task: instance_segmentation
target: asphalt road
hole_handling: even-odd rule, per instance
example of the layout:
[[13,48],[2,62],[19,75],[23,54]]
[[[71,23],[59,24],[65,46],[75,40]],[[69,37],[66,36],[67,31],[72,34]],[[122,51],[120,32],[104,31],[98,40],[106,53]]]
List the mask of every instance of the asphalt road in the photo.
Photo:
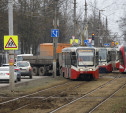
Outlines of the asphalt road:
[[[22,76],[21,79],[21,81],[19,81],[16,83],[14,84],[20,84],[21,83],[30,81],[35,80],[42,78],[48,77],[46,76],[33,76],[33,78],[31,79],[29,79],[29,76]],[[9,86],[9,83],[5,81],[0,81],[0,87]]]

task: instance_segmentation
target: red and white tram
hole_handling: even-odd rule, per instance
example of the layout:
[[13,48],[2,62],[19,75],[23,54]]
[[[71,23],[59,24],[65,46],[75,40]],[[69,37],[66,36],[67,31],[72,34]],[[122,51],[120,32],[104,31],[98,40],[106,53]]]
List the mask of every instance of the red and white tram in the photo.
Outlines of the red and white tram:
[[98,52],[96,48],[88,47],[68,47],[70,48],[66,48],[62,49],[62,73],[65,78],[75,79],[82,78],[86,80],[97,79],[99,78],[99,73],[98,56]]
[[101,73],[112,72],[113,70],[113,68],[115,68],[116,52],[116,49],[112,48],[98,48],[99,50],[99,72]]
[[123,44],[120,48],[119,53],[119,62],[120,60],[119,71],[122,72],[126,72],[126,45],[124,46]]

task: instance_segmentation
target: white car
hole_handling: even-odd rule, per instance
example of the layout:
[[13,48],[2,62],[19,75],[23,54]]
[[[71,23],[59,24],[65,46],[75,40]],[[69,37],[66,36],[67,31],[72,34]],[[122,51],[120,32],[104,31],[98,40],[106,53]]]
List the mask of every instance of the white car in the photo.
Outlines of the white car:
[[[9,67],[0,67],[0,81],[9,81],[10,78]],[[17,82],[17,74],[18,73],[14,72],[14,81]]]
[[[21,73],[19,67],[16,66],[16,64],[14,64],[14,70],[17,74],[17,80],[20,81],[21,81]],[[2,67],[6,67],[4,66],[9,67],[9,64],[2,64]]]

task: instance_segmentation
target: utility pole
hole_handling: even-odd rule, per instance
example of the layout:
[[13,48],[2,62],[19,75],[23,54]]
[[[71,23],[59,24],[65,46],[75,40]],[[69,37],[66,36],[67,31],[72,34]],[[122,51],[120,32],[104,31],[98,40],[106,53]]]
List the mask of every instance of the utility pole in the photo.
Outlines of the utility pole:
[[88,40],[88,27],[87,14],[87,4],[86,0],[85,1],[85,20],[84,18],[85,23],[86,33],[86,40]]
[[87,14],[87,4],[86,0],[85,1],[85,12],[84,19],[83,30],[82,43],[83,47],[84,45],[84,39],[87,40],[88,40],[88,27]]
[[76,3],[77,5],[76,1],[77,0],[74,0],[74,35],[76,38]]
[[98,34],[97,45],[99,48],[100,44],[100,26],[101,16],[100,9],[99,11],[99,17],[98,30]]
[[108,20],[106,16],[106,36],[105,43],[107,43],[108,33],[107,35],[108,27]]
[[[57,60],[56,55],[57,41],[58,41],[57,37],[53,37],[53,77],[56,77],[56,72],[57,68],[56,63],[57,65],[56,58]],[[57,0],[55,0],[55,4],[54,2],[55,6],[55,13],[54,16],[55,14],[54,19],[54,29],[57,29]]]
[[[8,17],[9,25],[9,35],[13,35],[13,0],[8,0],[8,15],[9,19]],[[12,65],[9,64],[9,69],[10,77],[9,84],[10,82],[10,90],[13,91],[14,91],[14,86],[15,88],[14,81],[14,64]],[[10,50],[9,53],[9,62],[10,64],[10,60],[13,60],[14,63],[14,50]]]
[[99,17],[98,30],[98,40],[97,38],[98,45],[96,46],[100,46],[100,36],[101,24],[101,11],[105,11],[103,10],[99,10]]

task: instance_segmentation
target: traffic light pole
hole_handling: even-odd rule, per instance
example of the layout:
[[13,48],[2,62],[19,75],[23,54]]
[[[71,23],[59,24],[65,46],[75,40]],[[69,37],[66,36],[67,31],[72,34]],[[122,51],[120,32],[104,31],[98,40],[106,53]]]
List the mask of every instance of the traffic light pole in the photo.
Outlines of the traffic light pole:
[[[14,84],[14,50],[10,50],[9,53],[9,72],[10,76],[8,77],[10,77],[9,81],[10,85],[10,89],[12,93],[14,90],[15,85]],[[13,35],[13,0],[8,0],[8,14],[9,28],[9,35]]]

